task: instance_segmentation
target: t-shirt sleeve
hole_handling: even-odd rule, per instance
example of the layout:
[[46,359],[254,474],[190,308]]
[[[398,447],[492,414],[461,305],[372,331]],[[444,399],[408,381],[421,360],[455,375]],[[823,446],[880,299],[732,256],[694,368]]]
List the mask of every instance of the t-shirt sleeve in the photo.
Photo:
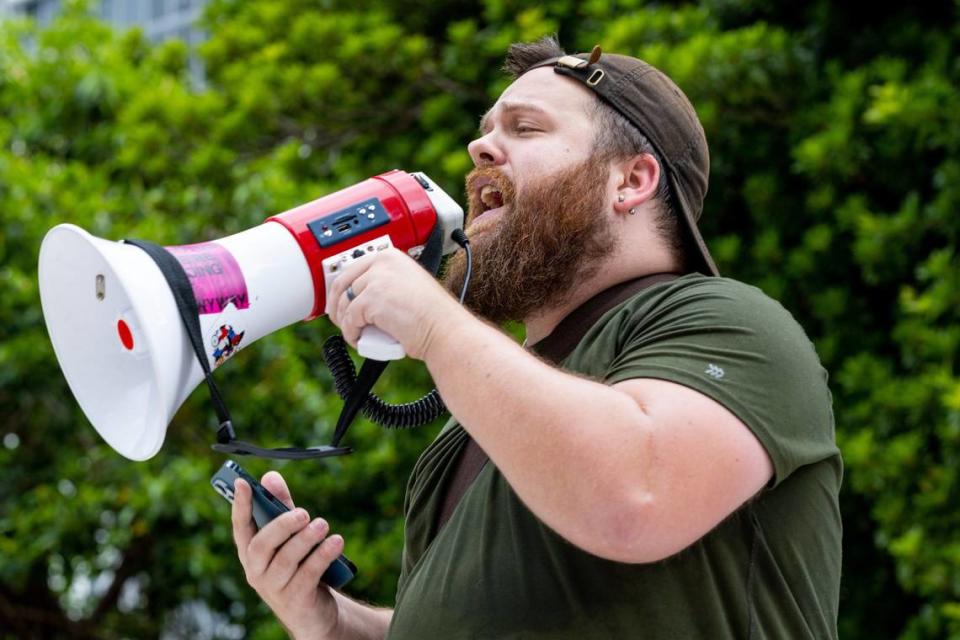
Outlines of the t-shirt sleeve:
[[660,297],[646,298],[642,308],[629,302],[616,312],[617,345],[604,379],[609,384],[635,378],[656,378],[681,384],[704,394],[726,407],[752,431],[773,461],[774,476],[770,486],[776,486],[797,469],[837,454],[831,398],[827,385],[827,375],[803,330],[782,306],[752,286],[721,278],[711,278],[680,287],[668,287]]

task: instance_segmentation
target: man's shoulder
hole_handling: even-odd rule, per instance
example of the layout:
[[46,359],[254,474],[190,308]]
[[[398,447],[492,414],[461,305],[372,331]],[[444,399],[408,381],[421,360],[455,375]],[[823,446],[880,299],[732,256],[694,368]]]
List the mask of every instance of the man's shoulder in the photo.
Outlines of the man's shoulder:
[[643,359],[644,364],[653,362],[653,358],[671,361],[673,366],[682,360],[705,370],[709,365],[722,366],[712,360],[718,348],[727,354],[736,353],[749,361],[761,357],[766,361],[802,363],[802,371],[818,377],[822,371],[814,346],[803,329],[786,308],[759,288],[735,279],[697,274],[687,274],[643,288],[608,310],[588,331],[565,364],[585,374],[605,378],[626,359]]
[[733,278],[712,276],[693,273],[660,283],[638,292],[610,311],[606,319],[623,328],[640,323],[646,326],[679,321],[685,324],[701,324],[716,326],[729,322],[766,332],[806,334],[789,310],[758,287]]
[[641,291],[625,302],[630,303],[637,303],[649,298],[655,298],[659,301],[680,300],[702,304],[737,305],[747,303],[758,303],[782,306],[758,287],[733,278],[717,276],[707,276],[697,273],[690,273],[659,283]]

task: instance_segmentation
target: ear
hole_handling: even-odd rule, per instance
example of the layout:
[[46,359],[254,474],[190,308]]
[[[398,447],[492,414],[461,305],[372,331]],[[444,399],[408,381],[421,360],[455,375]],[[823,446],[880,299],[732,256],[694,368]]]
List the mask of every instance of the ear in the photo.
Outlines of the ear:
[[631,209],[635,211],[655,196],[659,184],[661,168],[654,156],[648,153],[644,153],[629,158],[619,163],[619,175],[616,200],[613,208],[619,213],[629,213]]

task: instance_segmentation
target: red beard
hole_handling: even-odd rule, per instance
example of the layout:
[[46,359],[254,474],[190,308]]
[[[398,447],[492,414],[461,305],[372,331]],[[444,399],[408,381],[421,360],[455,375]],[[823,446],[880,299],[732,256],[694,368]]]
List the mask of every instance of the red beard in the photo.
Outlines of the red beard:
[[[605,163],[589,160],[526,185],[514,195],[513,185],[498,168],[490,167],[475,169],[466,178],[469,206],[467,232],[473,252],[472,274],[465,303],[475,313],[495,323],[511,320],[523,320],[543,310],[554,308],[567,300],[575,285],[593,276],[599,267],[601,259],[617,245],[609,220],[603,215],[609,169]],[[504,209],[498,219],[476,225],[469,224],[484,210],[474,186],[480,177],[489,178],[502,194]],[[444,286],[458,296],[466,273],[465,251],[456,253],[447,263]]]

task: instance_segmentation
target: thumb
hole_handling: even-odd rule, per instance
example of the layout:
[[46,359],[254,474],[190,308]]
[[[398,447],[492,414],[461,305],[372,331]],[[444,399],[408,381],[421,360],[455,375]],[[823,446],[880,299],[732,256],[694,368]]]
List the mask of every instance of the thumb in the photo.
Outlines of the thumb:
[[271,470],[264,474],[261,480],[261,484],[272,494],[292,510],[295,506],[292,497],[284,479],[279,472]]

